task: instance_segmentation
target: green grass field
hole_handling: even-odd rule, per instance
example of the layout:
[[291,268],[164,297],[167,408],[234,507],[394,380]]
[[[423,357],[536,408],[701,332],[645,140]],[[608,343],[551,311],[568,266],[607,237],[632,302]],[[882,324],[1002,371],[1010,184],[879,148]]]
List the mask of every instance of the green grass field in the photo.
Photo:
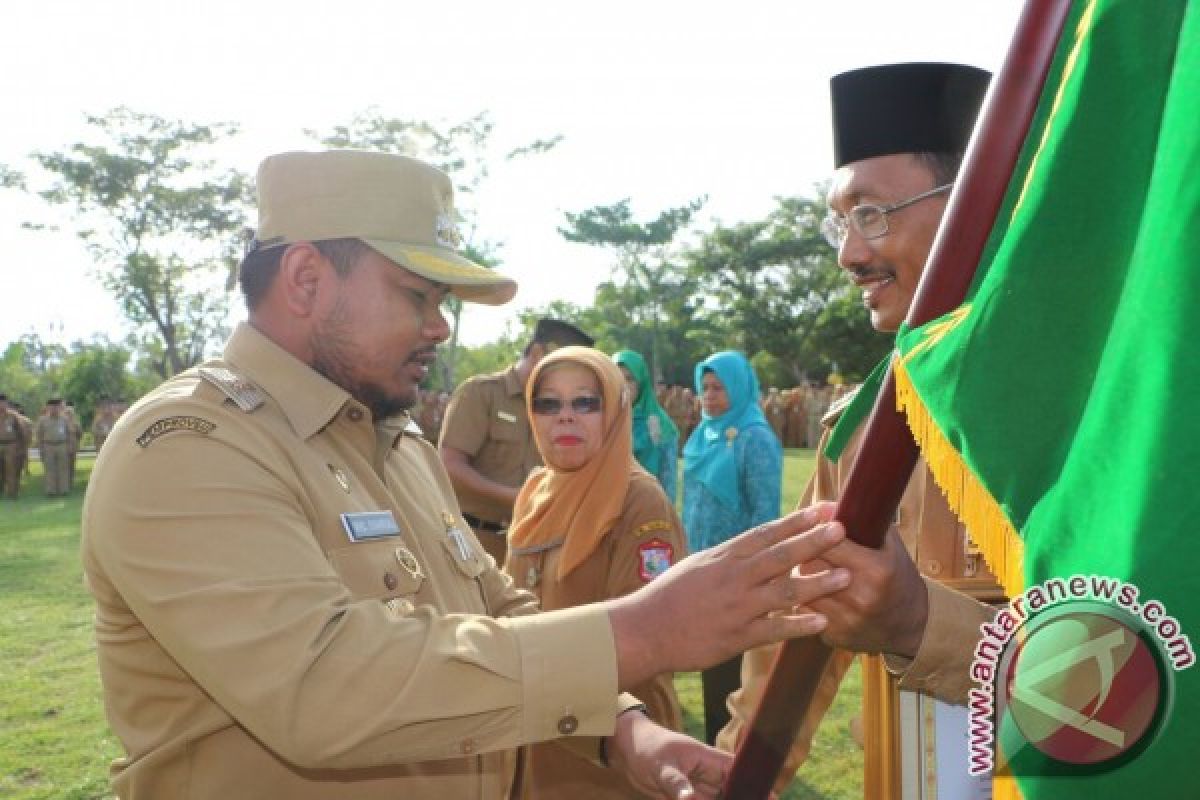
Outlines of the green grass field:
[[[0,500],[0,797],[15,800],[109,798],[107,766],[121,749],[104,720],[92,638],[92,606],[83,584],[78,555],[80,507],[91,461],[83,458],[80,463],[76,489],[68,498],[44,498],[39,463],[33,463],[34,478],[26,478],[19,502]],[[862,752],[849,736],[848,722],[860,706],[859,672],[854,668],[817,737],[810,760],[784,799],[836,800],[861,797]],[[811,451],[788,451],[785,461],[784,508],[792,508],[814,464]],[[689,673],[676,677],[689,732],[703,735],[699,676]]]

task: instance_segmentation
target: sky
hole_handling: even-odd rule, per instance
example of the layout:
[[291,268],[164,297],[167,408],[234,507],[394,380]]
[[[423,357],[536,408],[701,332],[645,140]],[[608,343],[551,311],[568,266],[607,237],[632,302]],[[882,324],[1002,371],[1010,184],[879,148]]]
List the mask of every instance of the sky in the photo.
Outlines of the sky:
[[[807,194],[831,172],[828,77],[856,67],[901,61],[957,61],[995,70],[1002,64],[1021,6],[1017,0],[860,0],[852,4],[748,0],[647,0],[598,3],[443,0],[424,2],[221,0],[195,4],[168,0],[45,0],[0,4],[0,94],[7,106],[0,132],[0,164],[30,172],[29,153],[61,151],[92,138],[84,118],[120,106],[190,123],[237,122],[242,132],[222,150],[224,163],[251,174],[268,153],[317,147],[303,130],[327,131],[372,106],[386,116],[451,123],[488,111],[497,151],[561,134],[563,141],[546,155],[496,165],[474,202],[482,237],[502,243],[500,268],[520,284],[516,300],[504,307],[467,306],[461,340],[473,346],[496,339],[521,309],[560,299],[588,307],[597,283],[609,277],[613,258],[601,250],[567,242],[557,233],[564,213],[628,199],[641,220],[705,194],[709,201],[696,219],[700,228],[761,218],[781,195]],[[70,230],[28,231],[21,223],[47,219],[47,208],[38,198],[0,190],[0,348],[29,331],[63,344],[101,334],[117,341],[129,330],[114,302],[96,281],[90,257]],[[235,297],[231,323],[245,315]]]

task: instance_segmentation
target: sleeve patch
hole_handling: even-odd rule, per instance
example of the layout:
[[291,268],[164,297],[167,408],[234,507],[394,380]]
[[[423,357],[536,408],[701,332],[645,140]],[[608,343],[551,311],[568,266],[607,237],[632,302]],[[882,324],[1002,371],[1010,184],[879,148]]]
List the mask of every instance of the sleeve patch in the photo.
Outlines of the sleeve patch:
[[193,416],[173,416],[157,420],[136,439],[137,444],[143,448],[147,447],[158,438],[166,434],[179,431],[189,431],[206,435],[216,428],[216,424],[202,418]]
[[674,525],[666,519],[656,519],[644,523],[634,529],[634,536],[639,537],[648,534],[660,531],[667,532],[674,530]]
[[674,550],[672,544],[656,538],[639,545],[638,549],[639,557],[639,574],[643,582],[648,582],[667,571],[673,563]]

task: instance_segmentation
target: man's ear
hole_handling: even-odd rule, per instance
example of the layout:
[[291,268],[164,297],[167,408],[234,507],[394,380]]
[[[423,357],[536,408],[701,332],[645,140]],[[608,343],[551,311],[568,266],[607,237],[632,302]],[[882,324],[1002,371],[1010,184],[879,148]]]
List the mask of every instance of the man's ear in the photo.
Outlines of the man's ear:
[[333,273],[332,266],[311,242],[300,242],[288,246],[281,257],[279,273],[277,278],[282,298],[293,315],[303,318],[311,316],[315,308],[322,283],[330,279]]

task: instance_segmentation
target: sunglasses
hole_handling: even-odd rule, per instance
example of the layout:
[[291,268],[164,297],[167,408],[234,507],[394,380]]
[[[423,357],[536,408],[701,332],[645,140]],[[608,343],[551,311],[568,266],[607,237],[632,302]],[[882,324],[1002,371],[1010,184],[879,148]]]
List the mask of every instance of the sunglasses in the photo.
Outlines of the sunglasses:
[[[589,414],[601,411],[602,405],[602,398],[597,395],[581,395],[570,399],[570,407],[576,414]],[[562,398],[545,396],[533,398],[531,406],[533,413],[540,415],[552,415],[560,413],[564,404]]]

